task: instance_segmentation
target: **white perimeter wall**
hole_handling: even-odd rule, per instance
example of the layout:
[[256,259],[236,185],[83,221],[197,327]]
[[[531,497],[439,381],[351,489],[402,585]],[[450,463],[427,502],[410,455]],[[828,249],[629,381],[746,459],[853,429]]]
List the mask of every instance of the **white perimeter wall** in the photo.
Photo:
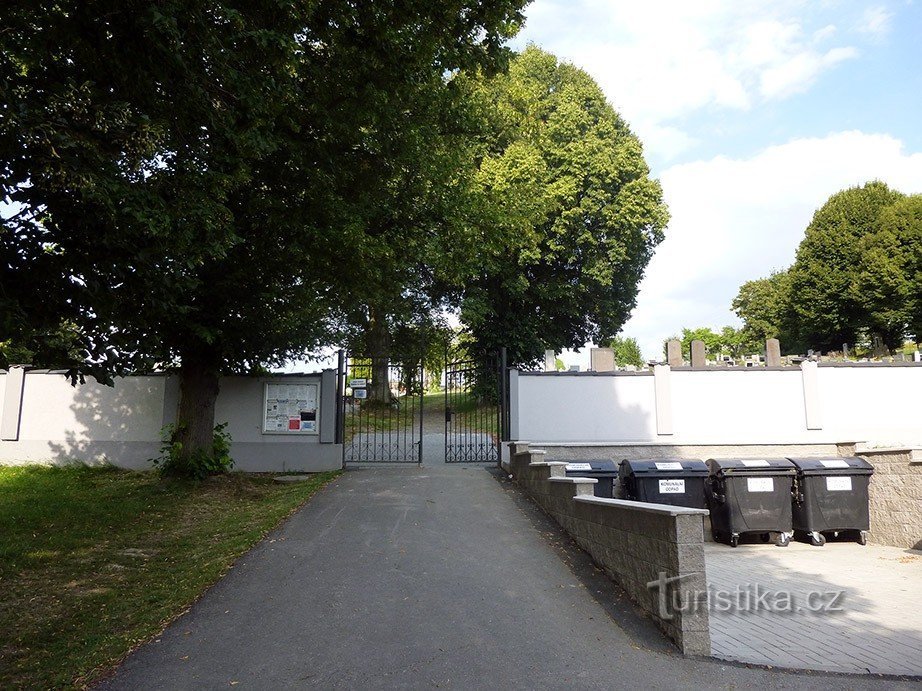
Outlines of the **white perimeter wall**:
[[512,428],[515,438],[532,442],[648,443],[703,445],[782,444],[830,444],[853,441],[877,444],[922,444],[922,365],[883,365],[875,364],[821,365],[806,362],[803,368],[697,369],[658,367],[656,373],[520,373],[512,378]]
[[[136,376],[117,379],[113,387],[104,386],[89,377],[85,384],[75,386],[60,372],[33,371],[25,373],[19,412],[12,409],[18,397],[7,394],[7,381],[12,386],[19,376],[0,372],[0,419],[4,438],[0,442],[0,464],[79,461],[90,463],[106,462],[129,468],[150,468],[150,459],[159,455],[161,428],[175,420],[179,390],[177,378],[168,376]],[[227,422],[232,441],[231,455],[238,470],[275,472],[282,471],[320,471],[340,468],[342,464],[342,445],[332,443],[335,420],[335,377],[333,372],[315,375],[271,378],[223,377],[216,407],[216,423]],[[262,434],[264,384],[271,380],[295,383],[302,382],[320,384],[319,435]]]

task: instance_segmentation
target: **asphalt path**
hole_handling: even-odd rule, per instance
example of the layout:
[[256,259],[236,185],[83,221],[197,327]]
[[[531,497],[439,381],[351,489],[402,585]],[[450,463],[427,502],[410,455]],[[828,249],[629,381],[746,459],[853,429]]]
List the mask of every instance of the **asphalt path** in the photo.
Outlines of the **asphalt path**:
[[488,467],[443,465],[348,470],[236,564],[230,573],[160,635],[128,657],[114,675],[99,686],[106,689],[455,688],[599,688],[914,688],[909,682],[872,677],[790,672],[681,656],[574,544],[507,479]]

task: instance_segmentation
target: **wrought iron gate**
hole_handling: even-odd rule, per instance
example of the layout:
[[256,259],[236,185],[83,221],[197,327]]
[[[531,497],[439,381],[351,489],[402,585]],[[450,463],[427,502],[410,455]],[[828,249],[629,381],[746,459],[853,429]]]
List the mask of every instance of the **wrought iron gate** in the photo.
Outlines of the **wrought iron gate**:
[[445,462],[450,463],[496,463],[499,459],[501,441],[503,437],[505,388],[502,383],[505,373],[501,358],[493,356],[482,360],[466,360],[447,363],[445,381]]
[[340,440],[343,444],[344,462],[351,463],[422,462],[422,438],[424,375],[420,362],[402,362],[390,359],[349,355],[341,357],[340,372]]

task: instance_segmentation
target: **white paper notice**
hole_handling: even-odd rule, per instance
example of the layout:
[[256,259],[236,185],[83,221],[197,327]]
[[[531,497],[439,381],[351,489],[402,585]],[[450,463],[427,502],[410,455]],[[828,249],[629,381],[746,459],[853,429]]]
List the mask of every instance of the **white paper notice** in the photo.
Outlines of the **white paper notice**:
[[828,491],[852,491],[852,479],[848,476],[837,476],[835,477],[826,477],[826,487]]
[[770,465],[767,460],[743,460],[742,462],[745,467],[769,467]]
[[843,460],[823,460],[819,462],[825,468],[848,468],[849,464]]
[[566,471],[591,471],[592,467],[590,463],[571,463],[566,465]]
[[659,494],[685,494],[685,481],[680,479],[672,479],[670,480],[659,480]]
[[763,492],[772,492],[774,489],[773,482],[773,478],[769,477],[765,478],[757,477],[755,478],[747,478],[747,488],[750,493]]
[[682,464],[679,462],[655,462],[655,467],[659,470],[682,470]]

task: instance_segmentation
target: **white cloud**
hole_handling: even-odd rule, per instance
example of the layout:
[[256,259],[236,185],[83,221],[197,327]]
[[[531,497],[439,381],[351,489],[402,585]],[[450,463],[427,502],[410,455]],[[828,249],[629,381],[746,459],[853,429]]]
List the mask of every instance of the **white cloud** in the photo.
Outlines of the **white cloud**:
[[855,29],[875,39],[880,39],[884,37],[889,33],[893,14],[888,11],[885,7],[879,6],[875,6],[866,9],[862,15]]
[[760,93],[768,99],[782,97],[807,90],[813,83],[821,72],[845,60],[856,57],[859,53],[856,49],[849,47],[832,49],[823,54],[812,52],[806,52],[795,55],[778,64],[766,69],[762,74],[760,80]]
[[[639,133],[671,128],[672,138],[646,140],[652,151],[666,160],[684,150],[675,143],[687,137],[674,122],[704,107],[745,111],[767,100],[781,99],[808,89],[822,73],[859,54],[844,38],[834,46],[838,31],[816,4],[797,0],[764,0],[746,3],[710,1],[649,0],[645,2],[601,0],[538,0],[527,9],[527,22],[519,42],[532,41],[587,70],[596,79],[620,111]],[[884,20],[873,14],[862,26],[879,26]]]
[[638,305],[623,332],[638,338],[646,357],[659,357],[662,341],[683,327],[720,326],[736,322],[729,305],[742,283],[788,266],[814,212],[837,190],[878,179],[905,193],[922,193],[922,153],[906,153],[900,141],[886,135],[850,131],[831,134],[822,138],[799,139],[765,149],[751,158],[737,159],[722,157],[671,167],[660,176],[673,219],[642,283]]

